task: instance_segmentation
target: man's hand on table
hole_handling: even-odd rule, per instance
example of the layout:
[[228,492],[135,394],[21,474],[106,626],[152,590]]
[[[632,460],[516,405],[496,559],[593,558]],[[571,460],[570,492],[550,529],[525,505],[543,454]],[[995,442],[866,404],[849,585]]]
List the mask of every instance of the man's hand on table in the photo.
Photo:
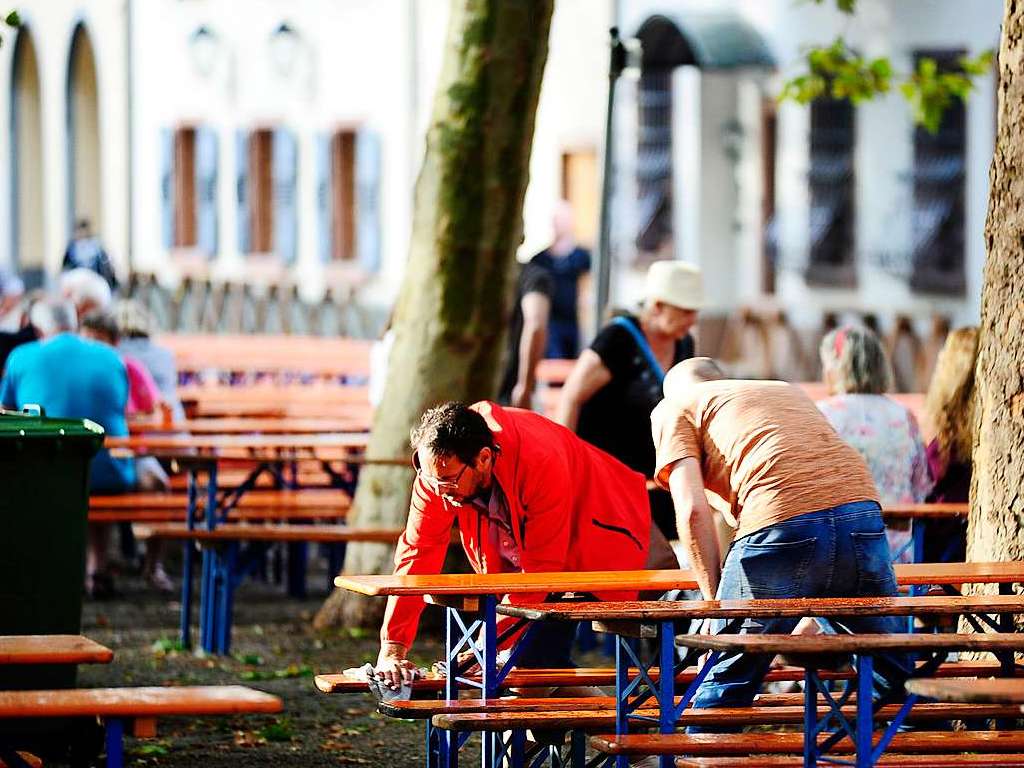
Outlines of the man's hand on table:
[[421,671],[415,664],[406,658],[407,648],[401,644],[385,641],[382,645],[374,671],[376,678],[385,683],[393,690],[399,690],[403,684],[407,684],[421,676]]

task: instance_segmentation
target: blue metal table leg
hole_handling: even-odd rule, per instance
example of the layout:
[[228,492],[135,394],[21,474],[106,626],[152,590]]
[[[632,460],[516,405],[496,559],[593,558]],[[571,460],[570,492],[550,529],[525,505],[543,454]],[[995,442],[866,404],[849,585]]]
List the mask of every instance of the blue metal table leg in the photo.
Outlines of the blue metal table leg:
[[236,577],[239,546],[239,542],[229,542],[226,547],[226,551],[221,555],[220,592],[218,604],[220,614],[217,621],[217,654],[226,655],[230,652],[231,634],[233,619],[233,594],[238,582]]
[[[482,612],[483,628],[482,669],[482,685],[481,698],[486,699],[494,698],[497,694],[497,669],[496,656],[497,634],[496,630],[497,618],[496,609],[498,601],[498,597],[494,595],[487,595],[483,597]],[[485,732],[483,736],[482,765],[486,768],[493,768],[496,760],[496,739],[501,735]]]
[[288,596],[302,599],[306,597],[306,575],[308,560],[308,546],[306,542],[293,542],[288,544],[287,551],[288,562],[287,585]]
[[105,734],[106,764],[107,768],[123,768],[124,764],[123,744],[124,728],[124,721],[114,718],[106,720],[105,725]]
[[[659,712],[659,732],[665,734],[674,733],[676,723],[675,710],[675,678],[674,674],[675,660],[675,633],[674,622],[670,621],[660,622],[658,629],[659,653],[659,680],[658,684]],[[673,768],[675,759],[671,756],[664,755],[659,758],[660,768]]]
[[[180,643],[183,649],[191,649],[191,621],[193,589],[192,583],[194,564],[194,544],[187,540],[183,544],[183,565],[181,611],[180,622]],[[188,478],[188,496],[186,521],[188,529],[194,529],[197,497],[197,490],[196,469],[189,469]]]
[[812,768],[817,765],[818,750],[817,745],[817,694],[816,671],[809,667],[804,671],[804,768]]
[[[203,562],[204,568],[201,613],[201,636],[203,650],[209,653],[217,653],[219,593],[218,584],[222,566],[219,549],[212,547],[206,547],[203,553]],[[215,530],[221,513],[217,497],[217,466],[214,461],[207,467],[206,530]],[[202,624],[205,620],[205,630]]]
[[[631,658],[626,645],[632,642],[629,638],[619,635],[615,635],[616,691],[616,735],[624,735],[629,733],[628,712],[628,692],[629,682],[628,675],[630,659]],[[618,768],[628,768],[628,757],[620,755],[615,757],[614,765]]]
[[858,696],[856,707],[856,768],[870,768],[873,764],[873,745],[872,741],[873,729],[873,660],[872,656],[865,654],[854,657],[857,670]]

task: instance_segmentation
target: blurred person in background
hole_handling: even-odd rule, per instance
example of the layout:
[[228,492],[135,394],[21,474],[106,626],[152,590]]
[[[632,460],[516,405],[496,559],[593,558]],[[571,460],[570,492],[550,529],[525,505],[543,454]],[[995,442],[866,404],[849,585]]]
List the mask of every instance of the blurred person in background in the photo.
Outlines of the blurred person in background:
[[117,279],[108,255],[98,237],[93,233],[91,223],[88,219],[80,219],[76,224],[74,235],[67,247],[64,256],[62,266],[62,271],[71,271],[77,269],[86,269],[100,275],[111,290],[115,290],[117,286]]
[[[655,448],[649,426],[651,413],[661,400],[665,372],[679,362],[693,357],[695,345],[690,332],[704,303],[701,273],[697,267],[678,261],[657,261],[648,268],[643,306],[638,315],[627,314],[613,318],[601,331],[588,349],[583,351],[563,387],[555,420],[648,478],[652,478],[655,467]],[[651,490],[651,505],[654,521],[667,539],[677,539],[673,506],[668,494],[660,490]]]
[[589,273],[591,266],[591,253],[576,242],[572,207],[568,201],[562,200],[557,204],[553,218],[554,239],[550,246],[537,254],[531,259],[530,264],[546,271],[551,277],[553,285],[547,341],[547,358],[574,359],[579,351],[578,295],[580,278]]
[[170,409],[172,420],[176,422],[184,420],[185,416],[183,407],[177,393],[178,373],[173,351],[157,343],[152,339],[153,325],[151,316],[136,300],[118,300],[114,305],[112,310],[119,336],[118,349],[124,356],[140,361],[148,371],[159,390],[162,400]]
[[[878,337],[868,328],[853,326],[842,326],[828,333],[822,340],[819,350],[823,374],[829,397],[818,402],[818,407],[842,439],[859,452],[867,464],[879,493],[882,505],[920,503],[924,501],[932,486],[924,445],[916,418],[908,408],[884,395],[892,386],[893,377],[890,361]],[[886,526],[890,549],[900,562],[910,562],[912,558],[910,525],[903,521]]]
[[[972,452],[976,408],[975,389],[975,370],[978,342],[978,330],[975,326],[956,329],[948,335],[938,357],[925,399],[925,418],[935,431],[935,437],[927,448],[928,463],[935,483],[927,502],[967,503],[969,499],[972,471]],[[930,521],[924,548],[927,562],[964,561],[966,553],[966,520]]]
[[[126,413],[128,417],[154,414],[158,409],[162,396],[153,378],[144,364],[133,357],[118,350],[127,370],[129,385],[129,392]],[[117,349],[119,340],[119,330],[114,316],[108,311],[92,311],[81,319],[81,335],[85,337],[108,345]]]
[[17,331],[21,326],[21,306],[25,293],[25,285],[21,278],[13,272],[0,267],[0,328],[4,331]]
[[[40,335],[40,340],[20,346],[11,353],[0,388],[0,400],[4,407],[21,409],[28,404],[39,404],[47,416],[58,418],[89,419],[99,424],[110,437],[121,437],[129,435],[125,414],[128,397],[128,376],[123,362],[116,352],[106,345],[76,335],[77,321],[75,309],[70,303],[57,300],[41,300],[31,307],[30,321]],[[106,448],[101,448],[90,464],[90,492],[96,494],[125,493],[135,488],[135,464],[133,459],[112,457]],[[86,587],[93,597],[110,597],[113,592],[113,580],[108,568],[109,527],[105,525],[89,525]]]
[[34,291],[22,297],[16,310],[9,313],[13,316],[14,330],[6,331],[0,331],[0,376],[4,371],[8,357],[15,348],[38,339],[39,335],[35,327],[31,324],[30,317],[31,310],[35,303],[45,298],[45,294],[41,291]]
[[65,272],[60,276],[58,286],[58,294],[61,299],[69,301],[74,305],[79,322],[88,314],[95,311],[103,311],[109,309],[112,301],[112,292],[106,281],[96,273],[88,269],[79,268]]
[[499,402],[519,408],[531,409],[536,382],[536,368],[543,356],[547,342],[549,322],[554,292],[554,282],[549,271],[531,263],[521,265],[518,279],[513,313],[510,322],[505,374],[499,393]]
[[[123,361],[128,377],[128,397],[126,409],[126,417],[155,414],[162,401],[161,394],[153,378],[141,362],[117,350],[119,333],[115,318],[110,312],[93,311],[82,319],[81,336],[109,346],[117,351]],[[168,476],[156,457],[148,456],[135,459],[136,475],[136,489],[143,491],[167,491],[171,488]],[[174,587],[163,567],[159,540],[147,544],[143,573],[153,586],[163,591],[170,591]],[[135,560],[137,551],[135,539],[130,522],[119,523],[121,551],[123,557],[130,562]]]

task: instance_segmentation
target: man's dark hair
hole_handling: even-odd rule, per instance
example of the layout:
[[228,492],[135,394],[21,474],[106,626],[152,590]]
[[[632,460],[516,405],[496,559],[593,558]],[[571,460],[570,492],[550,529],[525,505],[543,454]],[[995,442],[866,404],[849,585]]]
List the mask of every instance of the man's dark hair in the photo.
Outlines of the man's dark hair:
[[472,464],[482,447],[494,447],[493,436],[483,416],[463,403],[453,401],[424,411],[420,425],[411,431],[410,442],[414,451],[424,446],[435,455],[454,456],[466,464]]

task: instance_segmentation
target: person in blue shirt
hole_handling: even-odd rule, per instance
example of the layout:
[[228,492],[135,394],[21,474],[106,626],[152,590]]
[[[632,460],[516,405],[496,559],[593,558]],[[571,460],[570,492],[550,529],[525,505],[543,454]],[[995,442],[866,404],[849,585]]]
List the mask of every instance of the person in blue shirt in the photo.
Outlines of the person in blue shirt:
[[591,271],[591,253],[576,242],[572,209],[568,201],[559,201],[553,218],[554,240],[550,246],[533,257],[530,262],[533,267],[542,269],[550,275],[553,285],[549,318],[546,355],[550,358],[572,359],[577,357],[579,350],[578,298],[580,278]]
[[[109,436],[128,436],[125,412],[128,394],[127,372],[119,355],[112,347],[74,335],[77,323],[74,306],[66,302],[47,300],[36,303],[31,310],[31,323],[40,334],[40,340],[19,346],[9,356],[0,389],[0,402],[4,407],[19,409],[28,404],[36,404],[42,407],[46,416],[57,418],[89,419],[101,425]],[[131,490],[135,484],[134,460],[112,457],[106,449],[101,449],[92,461],[90,472],[90,493],[121,493]],[[92,593],[94,584],[98,593],[111,586],[105,569],[109,532],[108,526],[90,526],[87,585]]]

